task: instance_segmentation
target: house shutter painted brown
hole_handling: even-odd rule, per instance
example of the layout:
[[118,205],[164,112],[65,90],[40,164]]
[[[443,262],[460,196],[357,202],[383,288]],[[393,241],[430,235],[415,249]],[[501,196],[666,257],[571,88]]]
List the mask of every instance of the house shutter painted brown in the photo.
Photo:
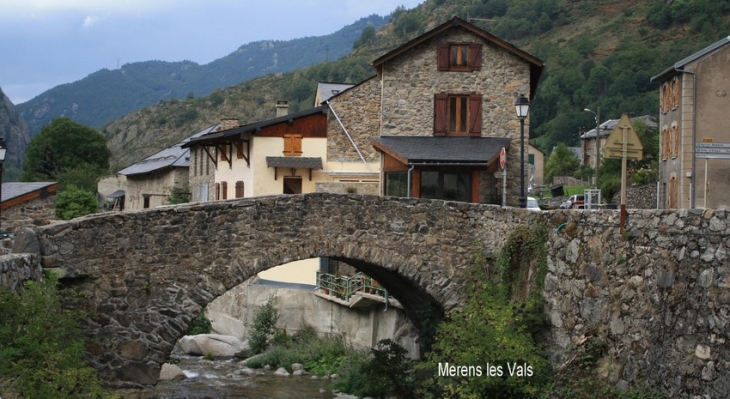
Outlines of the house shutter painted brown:
[[302,153],[302,134],[284,134],[284,155],[289,156],[300,156]]
[[221,199],[226,201],[228,193],[227,182],[223,181],[225,182],[221,182]]
[[216,201],[220,200],[220,185],[219,183],[215,183],[215,199]]
[[469,58],[468,63],[469,67],[473,70],[480,70],[482,65],[481,54],[482,44],[469,44]]
[[436,93],[434,97],[434,136],[446,136],[448,128],[447,111],[448,97],[447,93]]
[[437,69],[441,71],[448,70],[450,69],[449,55],[450,55],[449,49],[449,45],[439,45],[437,48]]
[[481,137],[482,117],[482,95],[477,93],[471,93],[469,96],[469,137]]
[[244,197],[244,182],[242,181],[237,181],[235,185],[235,196],[236,198],[240,198]]

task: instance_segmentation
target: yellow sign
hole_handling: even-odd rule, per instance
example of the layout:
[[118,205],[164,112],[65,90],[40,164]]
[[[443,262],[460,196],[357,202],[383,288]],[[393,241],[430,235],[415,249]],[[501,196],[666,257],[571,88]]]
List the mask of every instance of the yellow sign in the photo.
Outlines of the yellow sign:
[[603,148],[605,157],[610,158],[616,158],[621,159],[625,155],[627,159],[634,160],[639,160],[643,159],[643,147],[633,126],[627,114],[623,115],[609,136]]

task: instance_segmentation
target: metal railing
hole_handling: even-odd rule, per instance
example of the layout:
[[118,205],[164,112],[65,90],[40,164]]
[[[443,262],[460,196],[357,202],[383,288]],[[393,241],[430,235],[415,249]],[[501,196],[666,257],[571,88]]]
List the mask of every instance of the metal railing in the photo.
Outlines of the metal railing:
[[317,289],[323,293],[343,300],[348,301],[355,293],[359,292],[377,295],[387,298],[387,292],[376,280],[361,273],[358,273],[352,276],[338,276],[331,274],[321,272],[317,272],[316,277],[316,281]]

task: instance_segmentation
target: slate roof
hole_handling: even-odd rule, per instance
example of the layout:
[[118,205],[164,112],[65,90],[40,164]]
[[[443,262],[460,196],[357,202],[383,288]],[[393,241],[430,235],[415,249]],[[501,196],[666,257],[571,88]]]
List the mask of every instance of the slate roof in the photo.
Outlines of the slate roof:
[[143,174],[152,172],[167,168],[173,168],[178,167],[185,168],[189,167],[189,149],[183,147],[183,145],[196,138],[215,131],[219,126],[219,124],[215,124],[195,134],[176,144],[154,154],[137,163],[131,165],[119,171],[118,173],[126,176]]
[[327,106],[320,106],[314,108],[289,114],[271,119],[243,125],[230,129],[219,132],[213,132],[199,136],[191,137],[189,141],[183,144],[181,148],[188,148],[196,144],[203,142],[208,142],[217,140],[228,141],[232,138],[237,138],[244,133],[255,133],[262,128],[274,125],[279,123],[291,121],[295,119],[319,113],[327,113]]
[[38,190],[47,189],[56,184],[56,182],[7,182],[2,184],[2,191],[0,199],[0,202],[4,202],[17,197],[20,197]]
[[320,157],[274,157],[266,156],[266,162],[268,167],[276,167],[299,168],[322,169],[322,161]]
[[354,86],[353,84],[335,83],[319,83],[317,88],[319,95],[320,103],[323,103],[328,100],[333,96]]
[[485,165],[498,160],[501,148],[509,148],[510,138],[478,137],[480,138],[464,137],[396,136],[382,136],[373,139],[373,144],[377,149],[394,157],[405,164],[418,163],[430,163],[437,164],[462,163],[479,165]]
[[[618,123],[620,119],[610,119],[600,124],[600,137],[608,137],[614,129]],[[658,124],[654,119],[654,118],[648,115],[641,116],[632,118],[630,118],[633,124],[638,121],[642,121],[648,128],[653,129],[658,128]],[[581,139],[595,139],[596,135],[596,130],[595,128],[581,135]]]

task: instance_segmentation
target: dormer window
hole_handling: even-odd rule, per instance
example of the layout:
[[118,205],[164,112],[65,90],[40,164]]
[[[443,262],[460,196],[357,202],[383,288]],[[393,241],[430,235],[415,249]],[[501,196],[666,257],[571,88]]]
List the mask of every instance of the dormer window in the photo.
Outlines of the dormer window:
[[469,43],[455,43],[449,44],[439,45],[437,51],[437,62],[438,70],[443,71],[452,71],[469,72],[481,69],[481,44]]

